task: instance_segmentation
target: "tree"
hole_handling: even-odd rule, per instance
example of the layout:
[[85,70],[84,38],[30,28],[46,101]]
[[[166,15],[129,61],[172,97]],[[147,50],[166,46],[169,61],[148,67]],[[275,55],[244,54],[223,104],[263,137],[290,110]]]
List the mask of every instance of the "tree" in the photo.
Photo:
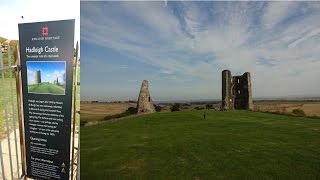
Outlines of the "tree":
[[174,103],[172,107],[170,108],[171,110],[171,112],[178,111],[180,111],[180,104],[178,103]]
[[137,112],[137,108],[131,107],[130,107],[125,111],[129,114],[136,114]]
[[160,105],[155,105],[157,104],[154,105],[156,112],[160,112],[162,108]]

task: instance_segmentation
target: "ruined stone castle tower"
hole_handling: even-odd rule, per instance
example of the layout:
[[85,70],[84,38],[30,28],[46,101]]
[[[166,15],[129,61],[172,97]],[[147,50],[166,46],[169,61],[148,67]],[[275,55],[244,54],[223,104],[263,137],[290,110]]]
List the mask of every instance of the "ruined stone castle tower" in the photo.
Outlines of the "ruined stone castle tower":
[[249,72],[244,73],[242,76],[232,76],[230,70],[223,70],[222,73],[222,108],[225,109],[253,109],[252,93],[251,84],[251,77]]
[[39,70],[37,71],[35,71],[34,76],[34,83],[37,84],[41,83],[41,71]]
[[54,79],[54,84],[57,85],[59,85],[58,76],[55,81]]
[[140,91],[137,104],[137,113],[151,113],[156,112],[155,109],[154,104],[150,96],[150,94],[148,88],[148,82],[147,80],[143,80]]

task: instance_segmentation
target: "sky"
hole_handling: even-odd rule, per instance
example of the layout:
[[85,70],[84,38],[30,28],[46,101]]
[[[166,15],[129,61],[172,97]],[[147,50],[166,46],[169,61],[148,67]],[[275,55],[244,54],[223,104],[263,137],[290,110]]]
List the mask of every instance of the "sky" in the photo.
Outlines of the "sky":
[[48,62],[44,61],[43,62],[35,61],[27,61],[27,75],[28,83],[29,85],[34,83],[34,72],[40,70],[41,72],[41,82],[48,82],[53,83],[58,77],[58,81],[63,84],[65,84],[64,80],[66,65],[64,61],[59,62],[59,61]]
[[145,79],[149,81],[149,89],[153,101],[212,99],[221,99],[221,72],[225,69],[230,69],[233,75],[241,75],[246,72],[251,72],[252,89],[254,98],[285,97],[296,97],[320,96],[320,84],[318,80],[320,73],[320,2],[204,2],[163,1],[159,2],[81,2],[80,8],[81,20],[81,100],[99,100],[104,101],[137,99],[142,81]]
[[[0,36],[8,39],[17,40],[19,39],[18,28],[18,24],[21,23],[37,22],[46,21],[62,20],[67,19],[75,19],[75,43],[80,40],[80,0],[1,0],[0,7],[0,11],[1,15],[0,18]],[[22,20],[21,16],[25,17]]]

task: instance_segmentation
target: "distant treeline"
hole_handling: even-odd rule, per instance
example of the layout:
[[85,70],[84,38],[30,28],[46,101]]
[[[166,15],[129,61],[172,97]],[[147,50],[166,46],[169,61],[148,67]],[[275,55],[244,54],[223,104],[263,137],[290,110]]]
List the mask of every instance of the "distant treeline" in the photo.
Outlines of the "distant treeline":
[[[254,103],[265,102],[319,102],[320,100],[320,96],[319,98],[305,99],[272,99],[262,100],[264,99],[258,100],[253,100]],[[178,103],[185,106],[191,105],[195,105],[212,104],[218,104],[222,102],[220,101],[217,100],[213,101],[204,101],[178,102],[180,101],[174,102],[155,102],[155,104],[164,105],[172,105],[176,103]],[[92,101],[81,101],[81,103],[137,103],[137,101],[136,100],[120,101],[99,101],[96,100]]]
[[[196,101],[192,102],[178,103],[184,106],[198,105],[209,104],[218,104],[222,102],[220,101]],[[175,102],[161,102],[158,104],[163,105],[171,105],[177,103]]]

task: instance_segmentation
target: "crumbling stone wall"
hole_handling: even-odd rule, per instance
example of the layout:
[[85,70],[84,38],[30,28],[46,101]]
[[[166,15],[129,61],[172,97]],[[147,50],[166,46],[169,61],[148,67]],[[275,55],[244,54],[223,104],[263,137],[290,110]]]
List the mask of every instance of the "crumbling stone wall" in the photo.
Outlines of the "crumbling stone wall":
[[137,104],[137,113],[151,113],[156,112],[155,109],[154,104],[151,98],[148,88],[148,82],[147,80],[143,80],[140,91]]
[[222,108],[225,109],[253,109],[252,93],[251,84],[251,77],[249,72],[244,73],[242,76],[232,76],[230,70],[223,70],[222,73]]

